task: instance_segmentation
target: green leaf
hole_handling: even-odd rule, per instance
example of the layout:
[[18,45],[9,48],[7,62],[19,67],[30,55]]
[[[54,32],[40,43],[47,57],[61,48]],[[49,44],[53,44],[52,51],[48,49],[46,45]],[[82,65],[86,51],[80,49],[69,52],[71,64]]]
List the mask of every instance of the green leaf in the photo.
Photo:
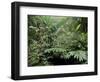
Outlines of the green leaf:
[[80,23],[76,28],[76,31],[78,31],[81,25]]
[[74,58],[78,59],[80,61],[87,60],[87,51],[83,51],[79,50],[77,51],[73,51],[69,52],[70,56],[74,56]]

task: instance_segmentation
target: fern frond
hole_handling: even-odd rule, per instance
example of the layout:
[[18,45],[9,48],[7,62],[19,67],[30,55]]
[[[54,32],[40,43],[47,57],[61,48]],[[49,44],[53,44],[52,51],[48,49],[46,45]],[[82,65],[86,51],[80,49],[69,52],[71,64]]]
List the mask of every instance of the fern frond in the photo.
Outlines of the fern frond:
[[49,48],[51,49],[47,49],[43,52],[48,53],[54,52],[57,53],[61,53],[66,52],[66,50],[61,48]]
[[74,56],[74,58],[78,59],[80,61],[87,60],[87,51],[83,51],[79,50],[77,51],[73,51],[69,52],[70,56]]

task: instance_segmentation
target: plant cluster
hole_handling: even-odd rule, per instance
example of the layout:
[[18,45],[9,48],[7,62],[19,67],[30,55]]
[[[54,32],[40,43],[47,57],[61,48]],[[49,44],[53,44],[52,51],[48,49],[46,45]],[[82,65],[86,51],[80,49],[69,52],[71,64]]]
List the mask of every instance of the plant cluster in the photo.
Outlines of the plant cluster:
[[87,31],[87,18],[85,17],[79,17],[61,16],[42,16],[28,15],[28,66],[37,66],[54,65],[62,65],[79,64],[87,64],[88,59],[88,55],[87,50],[88,52],[87,43],[88,34]]

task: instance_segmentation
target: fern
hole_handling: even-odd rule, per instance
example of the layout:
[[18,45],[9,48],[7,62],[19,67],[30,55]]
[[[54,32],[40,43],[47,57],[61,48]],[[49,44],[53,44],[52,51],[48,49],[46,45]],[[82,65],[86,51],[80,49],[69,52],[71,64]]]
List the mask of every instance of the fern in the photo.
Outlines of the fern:
[[47,53],[56,52],[57,53],[61,53],[66,52],[66,50],[61,48],[49,48],[51,49],[47,49],[43,52]]
[[67,56],[68,54],[67,58],[68,56],[68,58],[72,56],[80,61],[80,62],[84,60],[87,60],[87,51],[83,51],[79,50],[77,51],[72,51],[68,52]]

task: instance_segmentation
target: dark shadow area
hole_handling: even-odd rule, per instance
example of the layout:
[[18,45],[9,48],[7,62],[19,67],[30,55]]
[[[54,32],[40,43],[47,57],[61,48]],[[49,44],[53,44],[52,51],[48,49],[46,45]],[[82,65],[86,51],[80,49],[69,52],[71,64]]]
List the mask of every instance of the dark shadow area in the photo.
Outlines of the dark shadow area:
[[73,56],[68,59],[61,58],[57,57],[59,58],[55,57],[57,58],[48,59],[48,61],[54,65],[68,65],[81,64],[85,64],[86,61],[84,60],[80,62],[79,61],[77,58],[76,60]]

